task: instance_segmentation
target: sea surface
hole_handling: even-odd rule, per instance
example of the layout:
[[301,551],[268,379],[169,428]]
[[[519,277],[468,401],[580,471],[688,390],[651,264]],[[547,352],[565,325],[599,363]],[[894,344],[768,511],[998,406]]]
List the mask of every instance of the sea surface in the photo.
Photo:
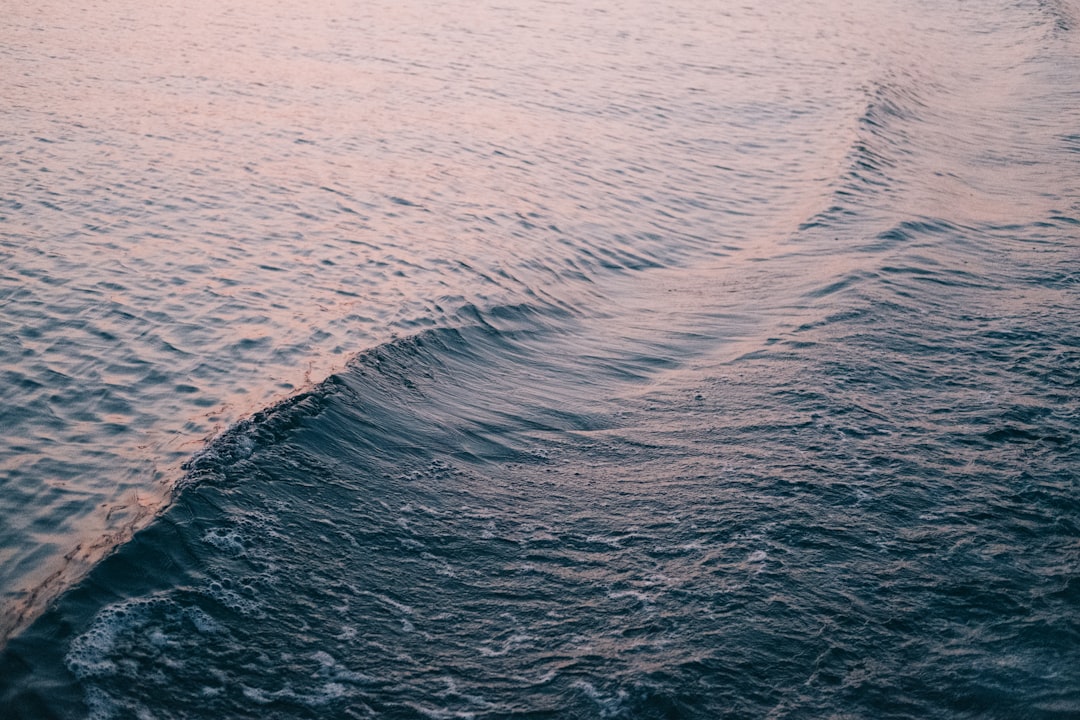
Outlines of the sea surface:
[[2,720],[449,718],[1080,718],[1080,7],[1075,0],[581,0],[325,0],[4,1],[0,19],[0,710]]

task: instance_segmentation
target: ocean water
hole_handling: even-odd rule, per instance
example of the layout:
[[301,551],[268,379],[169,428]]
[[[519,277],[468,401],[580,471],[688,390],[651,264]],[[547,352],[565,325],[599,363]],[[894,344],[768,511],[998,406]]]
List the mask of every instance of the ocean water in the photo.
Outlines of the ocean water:
[[0,670],[0,718],[1072,718],[1080,714],[1080,11],[1073,0],[522,2],[162,2],[12,2],[0,14]]

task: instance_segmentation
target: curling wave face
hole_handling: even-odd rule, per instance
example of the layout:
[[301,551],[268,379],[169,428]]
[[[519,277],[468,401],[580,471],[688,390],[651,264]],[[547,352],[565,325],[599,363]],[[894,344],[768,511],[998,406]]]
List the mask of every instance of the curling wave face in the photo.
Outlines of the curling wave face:
[[[269,27],[327,41],[297,51],[321,69],[391,67],[393,83],[371,93],[386,103],[362,128],[386,133],[386,148],[308,114],[304,136],[290,139],[298,177],[332,166],[335,182],[282,179],[302,214],[289,219],[302,235],[245,243],[238,228],[225,233],[251,254],[252,287],[292,311],[321,302],[318,287],[370,287],[325,324],[282,321],[269,302],[265,327],[314,333],[276,360],[271,339],[213,382],[241,381],[264,410],[215,414],[229,428],[188,458],[170,505],[66,592],[0,654],[0,703],[16,717],[541,717],[1063,717],[1080,712],[1076,566],[1080,343],[1075,324],[1080,216],[1078,110],[1057,88],[1080,89],[1069,5],[985,2],[977,4],[884,4],[862,14],[818,2],[763,9],[694,4],[514,10],[484,6],[466,15],[417,3],[360,16],[293,17],[282,4],[256,11]],[[341,361],[322,383],[275,388],[254,382],[308,352]],[[345,72],[276,92],[321,103],[356,93],[355,76]],[[305,277],[290,258],[353,245],[377,261],[341,256]],[[241,183],[234,194],[254,214],[285,212]],[[383,184],[376,194],[364,168],[341,169],[363,149]],[[407,62],[387,38],[427,38]],[[359,196],[374,198],[362,221],[346,219]],[[230,332],[207,344],[231,358]],[[338,42],[362,31],[371,47]]]
[[[846,136],[830,139],[835,127],[848,125],[858,73],[831,71],[863,45],[854,35],[821,60],[807,59],[788,40],[812,41],[811,9],[723,12],[697,7],[506,8],[485,5],[468,14],[455,5],[339,2],[301,11],[285,2],[237,2],[221,5],[99,3],[72,18],[65,3],[15,4],[0,27],[7,111],[2,122],[0,273],[3,429],[0,486],[7,504],[0,528],[0,639],[143,523],[167,500],[184,460],[222,428],[324,377],[358,351],[426,328],[453,326],[466,308],[532,303],[556,312],[591,313],[598,303],[593,283],[613,273],[677,266],[784,234],[819,188],[821,158],[841,153]],[[767,63],[747,52],[760,42],[772,49]]]

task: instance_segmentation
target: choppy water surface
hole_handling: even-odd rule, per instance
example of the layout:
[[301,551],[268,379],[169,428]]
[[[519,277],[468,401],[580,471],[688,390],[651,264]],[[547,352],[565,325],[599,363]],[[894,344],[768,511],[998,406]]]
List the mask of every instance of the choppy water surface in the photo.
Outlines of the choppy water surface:
[[0,255],[1,389],[0,494],[1,706],[12,718],[381,717],[1070,717],[1080,714],[1080,506],[1078,487],[1080,192],[1080,13],[1068,2],[705,3],[469,4],[331,2],[315,9],[283,2],[150,7],[109,0],[82,7],[16,3],[0,22]]

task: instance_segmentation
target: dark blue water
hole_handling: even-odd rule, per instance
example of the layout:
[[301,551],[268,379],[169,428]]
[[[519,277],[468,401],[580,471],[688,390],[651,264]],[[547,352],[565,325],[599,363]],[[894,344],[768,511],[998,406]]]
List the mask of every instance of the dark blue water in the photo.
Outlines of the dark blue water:
[[[54,592],[17,589],[33,573],[11,563],[12,634],[0,656],[0,716],[7,718],[1078,718],[1080,710],[1080,190],[1080,13],[1069,3],[984,1],[977,3],[894,3],[856,8],[817,3],[768,8],[689,2],[670,7],[591,5],[365,8],[342,3],[327,34],[300,34],[312,19],[278,4],[262,27],[311,38],[343,75],[384,61],[410,66],[413,80],[383,89],[369,123],[400,130],[397,156],[362,141],[303,159],[300,173],[380,155],[372,180],[351,174],[348,205],[373,188],[365,225],[311,231],[261,241],[244,235],[245,214],[221,232],[268,268],[243,281],[278,299],[247,359],[191,385],[183,402],[224,396],[230,383],[273,399],[266,379],[302,355],[348,357],[321,382],[300,382],[187,455],[164,504],[102,547],[84,572],[59,573]],[[297,275],[364,287],[350,352],[347,315],[327,309],[326,337],[304,344],[303,297],[320,299]],[[201,358],[231,357],[229,326],[259,304],[235,297]],[[352,241],[383,265],[335,257],[322,277],[301,259]],[[145,390],[128,398],[161,434],[181,432]],[[48,554],[33,533],[6,532],[5,551],[13,559]],[[196,268],[174,276],[215,287],[191,301],[215,297],[229,275]],[[138,486],[137,454],[118,441],[105,447]],[[240,184],[235,197],[281,221],[281,207]],[[317,83],[285,92],[284,107],[325,101]],[[61,535],[63,509],[39,507],[37,524]],[[327,116],[310,122],[325,143],[344,130]],[[145,363],[181,378],[187,370],[148,353]],[[44,482],[24,466],[4,488]],[[161,335],[186,312],[146,320]],[[400,114],[422,95],[430,111]],[[276,264],[260,259],[260,246],[283,254]],[[11,457],[39,452],[12,441]],[[118,332],[117,348],[143,348]],[[389,54],[359,51],[360,38]],[[299,59],[274,64],[301,73]]]

